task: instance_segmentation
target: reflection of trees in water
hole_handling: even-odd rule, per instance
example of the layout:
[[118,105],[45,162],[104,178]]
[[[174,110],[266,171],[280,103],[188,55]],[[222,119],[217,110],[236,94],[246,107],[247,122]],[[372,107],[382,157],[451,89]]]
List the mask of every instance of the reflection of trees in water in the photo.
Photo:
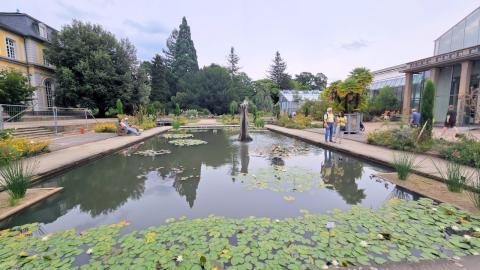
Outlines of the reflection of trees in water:
[[[195,134],[195,138],[207,140],[209,144],[205,145],[186,147],[176,147],[167,143],[165,139],[161,138],[152,139],[139,146],[139,150],[150,149],[171,149],[172,154],[153,157],[144,157],[130,154],[135,151],[122,151],[118,154],[109,156],[73,170],[42,184],[42,186],[61,186],[65,189],[60,193],[51,197],[43,202],[25,210],[21,214],[15,216],[1,225],[9,226],[34,222],[50,223],[77,206],[84,212],[88,213],[93,217],[103,214],[108,214],[122,206],[129,199],[139,199],[145,191],[145,177],[138,178],[138,174],[146,174],[160,167],[165,167],[158,172],[163,179],[159,179],[158,181],[174,178],[173,186],[180,196],[184,196],[189,206],[193,207],[199,182],[196,177],[185,180],[180,180],[182,176],[201,175],[201,164],[214,167],[218,167],[231,162],[231,156],[237,150],[221,131],[214,135],[210,132],[200,133]],[[176,175],[170,175],[172,168],[178,168],[181,164],[184,168],[184,173]]]
[[351,205],[360,203],[366,196],[363,189],[359,189],[356,180],[362,177],[363,169],[363,164],[360,162],[350,157],[339,154],[325,149],[324,152],[324,162],[321,169],[321,172],[324,182],[333,185],[335,189],[346,202]]

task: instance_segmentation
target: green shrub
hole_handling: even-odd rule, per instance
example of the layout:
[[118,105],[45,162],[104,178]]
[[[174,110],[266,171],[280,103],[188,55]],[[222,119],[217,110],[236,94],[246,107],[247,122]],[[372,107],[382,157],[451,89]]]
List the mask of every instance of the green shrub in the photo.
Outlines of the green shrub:
[[406,180],[409,175],[414,167],[415,155],[411,153],[405,152],[403,152],[398,156],[394,154],[393,166],[397,173],[399,179],[402,180]]
[[377,130],[369,133],[367,137],[367,142],[370,144],[386,146],[392,149],[403,150],[411,150],[415,148],[416,132],[408,127],[400,127],[398,128],[382,130]]
[[263,128],[265,124],[263,119],[258,118],[255,122],[255,127]]
[[11,128],[10,129],[6,129],[0,130],[0,140],[2,140],[10,138],[13,135],[11,135],[15,129]]
[[16,161],[12,161],[0,167],[0,175],[3,179],[2,187],[7,191],[10,197],[10,201],[11,205],[15,205],[17,201],[25,196],[26,191],[31,179],[33,174],[33,170],[34,166],[31,166],[22,160],[18,160]]
[[411,128],[405,127],[399,127],[401,128],[396,128],[392,130],[392,134],[390,144],[389,142],[389,147],[392,149],[406,150],[415,148],[415,138],[414,133]]
[[123,104],[119,98],[118,100],[117,98],[115,107],[117,114],[123,114],[124,112],[123,108]]
[[181,125],[180,121],[176,120],[174,120],[172,124],[173,129],[179,129]]
[[473,139],[463,138],[458,142],[452,142],[447,144],[440,150],[440,154],[443,158],[465,165],[478,168],[480,167],[480,142]]
[[288,115],[284,114],[281,115],[277,123],[281,126],[288,128],[297,129],[304,129],[308,127],[311,127],[311,118],[306,116],[301,113],[299,113],[293,117],[288,117]]
[[422,135],[422,139],[428,139],[432,137],[433,117],[433,113],[435,98],[435,87],[433,81],[427,79],[425,86],[422,96],[421,103],[421,117],[420,126],[423,127],[427,123],[423,134]]

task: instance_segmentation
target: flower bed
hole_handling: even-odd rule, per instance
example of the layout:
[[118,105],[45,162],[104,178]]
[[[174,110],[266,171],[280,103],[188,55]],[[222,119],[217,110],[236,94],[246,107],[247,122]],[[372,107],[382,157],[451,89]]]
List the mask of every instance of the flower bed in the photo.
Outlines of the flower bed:
[[[309,213],[301,209],[302,216],[279,220],[253,217],[234,219],[211,216],[207,218],[190,220],[170,218],[165,221],[170,224],[122,234],[123,228],[130,224],[126,221],[94,228],[78,233],[73,229],[46,235],[39,235],[38,226],[33,224],[0,231],[0,269],[11,269],[20,268],[39,269],[81,266],[81,269],[105,269],[115,267],[122,269],[144,268],[149,269],[210,269],[234,266],[243,269],[302,269],[322,269],[333,268],[326,265],[374,265],[392,261],[415,261],[477,254],[480,250],[480,217],[471,215],[445,204],[437,205],[428,199],[407,202],[394,198],[377,210],[354,206],[351,210],[344,212],[336,210],[327,215]],[[334,228],[328,231],[325,226],[329,222],[335,222]]]
[[36,155],[40,153],[48,151],[49,141],[37,140],[33,140],[22,138],[9,137],[0,141],[0,161],[4,163],[9,161],[18,159],[22,157],[26,157]]

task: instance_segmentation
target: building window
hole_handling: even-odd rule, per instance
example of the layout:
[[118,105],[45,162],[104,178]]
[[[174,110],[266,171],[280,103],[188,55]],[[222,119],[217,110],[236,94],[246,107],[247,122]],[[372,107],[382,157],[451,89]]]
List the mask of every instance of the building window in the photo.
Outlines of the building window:
[[39,35],[44,38],[47,39],[47,30],[45,25],[41,24],[39,24]]
[[43,65],[48,66],[50,66],[50,64],[47,58],[46,59],[45,49],[43,49],[42,52],[43,61]]
[[15,40],[12,39],[7,37],[6,40],[6,45],[7,57],[13,59],[17,59],[16,52],[16,44]]
[[49,80],[45,80],[44,83],[45,91],[47,99],[47,106],[49,107],[53,107],[54,105],[54,94],[51,81]]

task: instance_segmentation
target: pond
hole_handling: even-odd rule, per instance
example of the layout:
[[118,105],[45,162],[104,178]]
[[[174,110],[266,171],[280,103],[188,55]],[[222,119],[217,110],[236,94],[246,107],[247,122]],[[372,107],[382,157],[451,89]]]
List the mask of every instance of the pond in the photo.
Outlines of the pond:
[[250,216],[280,218],[299,216],[304,210],[313,213],[325,213],[334,209],[348,210],[353,204],[371,208],[378,208],[391,198],[416,199],[415,195],[390,183],[377,180],[371,176],[386,169],[349,156],[328,150],[268,131],[252,132],[253,142],[243,143],[237,141],[238,130],[202,130],[189,132],[195,139],[204,140],[207,144],[180,147],[167,142],[172,141],[161,135],[70,171],[41,183],[40,187],[57,186],[65,187],[63,191],[6,220],[0,224],[2,228],[39,221],[42,232],[48,233],[64,229],[75,228],[80,231],[97,225],[116,223],[123,220],[131,222],[130,229],[141,229],[165,223],[168,218],[178,218],[184,216],[190,218],[205,217],[212,215],[238,218]]

